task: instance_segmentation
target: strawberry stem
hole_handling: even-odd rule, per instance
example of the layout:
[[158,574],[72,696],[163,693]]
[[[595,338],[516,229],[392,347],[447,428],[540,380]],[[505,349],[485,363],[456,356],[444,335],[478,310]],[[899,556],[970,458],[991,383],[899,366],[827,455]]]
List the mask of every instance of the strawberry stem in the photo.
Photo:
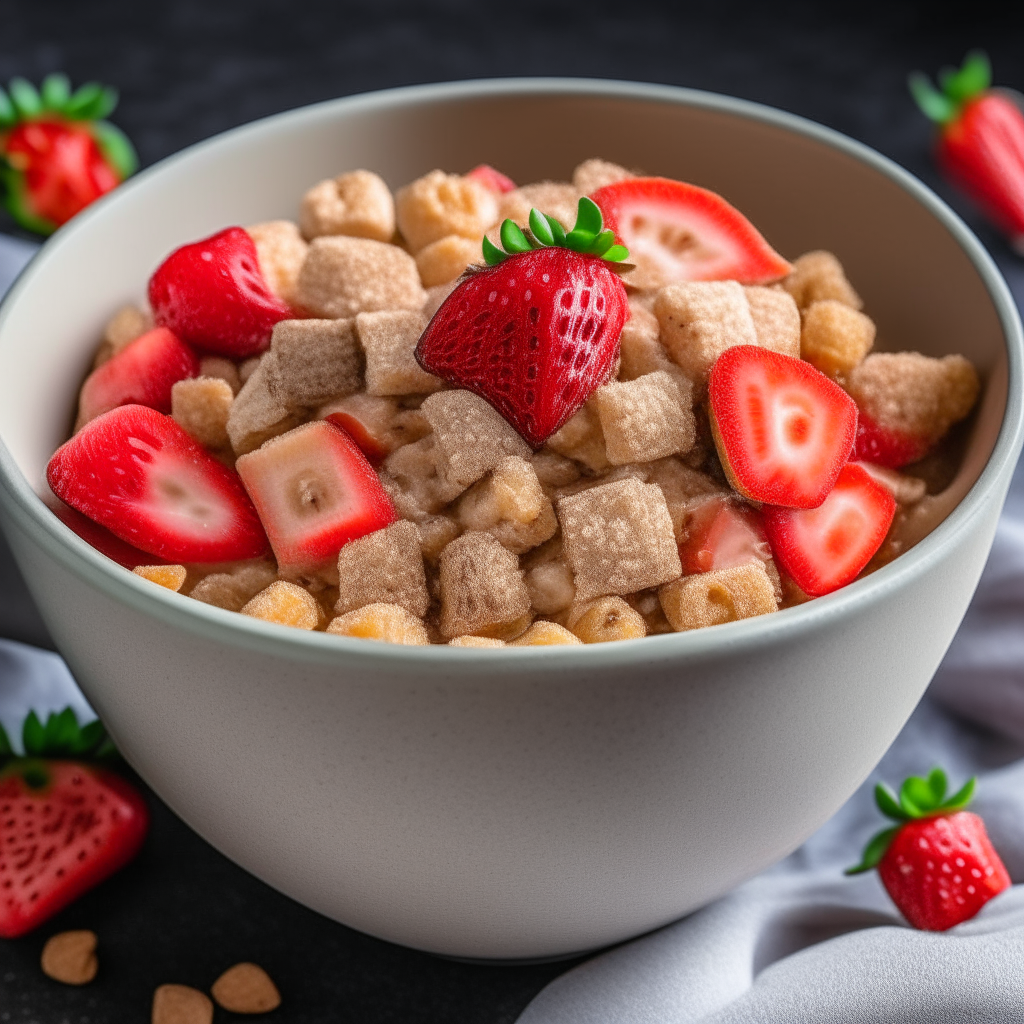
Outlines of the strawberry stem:
[[[86,758],[98,760],[108,759],[117,753],[102,724],[98,719],[80,726],[73,709],[69,707],[58,713],[50,713],[44,725],[35,711],[30,711],[23,724],[22,731],[23,758],[50,758],[57,757]],[[17,757],[9,738],[0,725],[0,760]]]
[[941,91],[933,86],[928,76],[917,70],[908,77],[908,86],[913,97],[924,114],[931,120],[942,126],[950,124],[959,117],[964,105],[988,89],[991,83],[991,66],[985,51],[975,50],[967,54],[960,69],[944,68],[938,75]]

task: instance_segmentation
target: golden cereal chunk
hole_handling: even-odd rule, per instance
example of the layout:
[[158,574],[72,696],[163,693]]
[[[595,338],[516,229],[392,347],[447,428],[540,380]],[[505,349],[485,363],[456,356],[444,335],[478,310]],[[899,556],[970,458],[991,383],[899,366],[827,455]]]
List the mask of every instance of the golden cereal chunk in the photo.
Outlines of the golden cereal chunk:
[[801,311],[810,306],[814,301],[835,300],[858,310],[864,304],[847,279],[841,264],[833,253],[818,250],[806,253],[793,261],[794,271],[780,283],[792,295]]
[[306,589],[294,583],[278,580],[256,595],[240,609],[241,613],[261,620],[308,630],[316,629],[321,624],[321,611],[318,602]]
[[200,444],[208,448],[217,449],[226,447],[229,443],[227,428],[228,418],[234,397],[230,384],[220,377],[197,377],[178,381],[173,385],[171,394],[173,419]]
[[617,164],[599,159],[593,158],[585,161],[575,168],[572,178],[572,184],[575,190],[582,195],[588,195],[607,185],[636,177],[636,175]]
[[216,1003],[229,1012],[241,1014],[260,1014],[269,1012],[281,1005],[281,999],[278,989],[267,973],[256,964],[244,962],[233,966],[223,973],[213,984],[211,992]]
[[507,217],[521,226],[527,226],[530,210],[535,207],[542,213],[555,218],[568,230],[574,226],[578,210],[578,202],[582,195],[574,186],[565,182],[544,181],[524,186],[502,195],[499,199],[499,215],[494,223],[499,224]]
[[201,580],[192,588],[188,595],[192,599],[231,611],[240,611],[245,604],[258,593],[271,585],[277,578],[276,566],[269,562],[252,562],[242,564],[229,572],[212,573]]
[[362,385],[363,352],[356,338],[354,319],[297,319],[280,321],[273,327],[271,349],[274,358],[268,365],[268,386],[273,397],[283,406],[290,409],[317,406],[332,398],[346,396],[360,389]]
[[268,352],[262,358],[259,364],[245,382],[230,407],[226,427],[229,439],[234,453],[239,456],[255,450],[268,440],[286,432],[302,422],[305,416],[300,412],[291,410],[278,401],[269,388],[269,380],[276,371],[274,352]]
[[299,275],[296,290],[296,303],[314,316],[333,319],[353,317],[359,313],[387,309],[420,310],[426,300],[414,258],[397,246],[374,240],[344,236],[323,236],[313,240]]
[[592,398],[556,432],[549,437],[546,443],[548,447],[557,453],[582,464],[595,473],[606,470],[610,467],[596,404]]
[[864,413],[879,426],[902,432],[931,444],[939,440],[953,424],[966,417],[972,409],[980,391],[978,375],[969,361],[961,355],[949,355],[942,358],[932,358],[916,352],[870,354],[850,372],[847,381],[847,390]]
[[388,396],[431,393],[444,387],[444,381],[422,369],[415,358],[414,351],[427,322],[424,314],[414,311],[380,311],[360,314],[355,319],[356,332],[366,360],[366,390],[369,395]]
[[620,597],[609,596],[575,607],[569,615],[568,626],[572,633],[582,642],[588,644],[642,638],[648,633],[644,617]]
[[684,631],[743,619],[776,611],[778,606],[775,588],[762,561],[756,560],[741,565],[683,577],[659,588],[659,598],[666,617],[675,631]]
[[439,512],[466,488],[453,484],[439,474],[434,435],[430,434],[420,440],[400,447],[384,460],[380,475],[382,484],[392,499],[396,509],[402,517],[418,523]]
[[339,615],[368,605],[381,603],[401,606],[420,619],[426,613],[429,603],[419,532],[415,524],[404,519],[345,544],[338,554],[339,594],[335,609]]
[[730,347],[741,345],[755,345],[758,341],[749,303],[741,285],[734,281],[686,282],[669,285],[658,292],[653,309],[660,325],[662,340],[675,362],[701,387],[705,386],[710,369],[719,356]]
[[77,986],[87,984],[95,978],[98,970],[98,959],[96,954],[97,937],[94,932],[87,930],[76,930],[54,934],[44,945],[41,956],[41,968],[48,977],[64,984]]
[[754,325],[758,346],[796,358],[801,355],[801,322],[799,310],[791,295],[781,289],[758,286],[744,287]]
[[456,280],[470,264],[482,264],[483,258],[480,241],[452,234],[431,243],[419,251],[415,258],[423,287],[427,289]]
[[436,564],[444,548],[462,532],[460,524],[450,516],[444,515],[429,515],[417,521],[416,525],[420,535],[420,549],[424,560],[432,565]]
[[464,647],[495,648],[506,647],[505,641],[487,637],[469,636],[467,635],[454,638],[448,642],[448,646]]
[[95,354],[93,369],[103,364],[133,341],[153,328],[154,324],[150,314],[133,305],[126,305],[117,311],[105,326],[103,338]]
[[572,496],[559,499],[557,507],[567,559],[573,570],[577,599],[583,601],[611,594],[628,594],[675,579],[681,574],[681,566],[670,515],[662,491],[657,486],[642,483],[633,477],[594,487]]
[[205,356],[200,361],[200,376],[217,378],[223,380],[229,384],[233,395],[237,394],[243,383],[237,367],[234,362],[227,358],[216,356]]
[[526,571],[525,580],[533,608],[540,614],[554,615],[569,607],[575,599],[575,588],[572,571],[564,557],[558,557],[538,564]]
[[653,461],[670,455],[685,453],[692,448],[695,438],[695,421],[692,409],[692,396],[689,391],[684,395],[675,379],[664,371],[657,371],[630,381],[610,383],[598,389],[594,397],[604,439],[608,460],[613,465]]
[[414,254],[434,242],[452,234],[477,241],[498,219],[497,199],[493,193],[473,179],[456,175],[449,175],[440,170],[434,170],[398,191],[395,198],[398,228]]
[[439,564],[439,579],[441,606],[440,631],[446,639],[469,634],[505,639],[513,638],[525,630],[531,619],[530,600],[516,556],[489,534],[475,531],[466,533],[447,545],[441,554]]
[[425,627],[421,620],[399,605],[380,602],[364,606],[333,619],[327,627],[327,632],[336,635],[347,636],[405,645],[421,646],[428,645],[430,641]]
[[155,989],[152,1007],[151,1024],[212,1024],[214,1011],[213,1002],[202,992],[188,986],[173,984],[164,984]]
[[366,170],[356,170],[321,182],[309,190],[302,199],[300,210],[300,221],[303,235],[309,239],[332,235],[352,236],[386,242],[390,241],[395,231],[395,214],[394,203],[389,187],[378,175]]
[[153,565],[137,566],[131,571],[135,574],[173,592],[178,592],[184,584],[188,572],[184,565]]
[[801,338],[801,356],[823,373],[830,375],[847,374],[864,359],[874,343],[876,330],[873,321],[863,313],[837,300],[821,300],[814,302],[805,310]]
[[562,626],[550,621],[541,620],[535,622],[522,634],[516,639],[509,642],[508,646],[578,645],[584,641]]
[[246,229],[255,244],[260,269],[271,291],[285,302],[290,304],[294,299],[295,289],[299,273],[308,251],[308,245],[301,235],[298,226],[288,220],[276,220],[253,225]]

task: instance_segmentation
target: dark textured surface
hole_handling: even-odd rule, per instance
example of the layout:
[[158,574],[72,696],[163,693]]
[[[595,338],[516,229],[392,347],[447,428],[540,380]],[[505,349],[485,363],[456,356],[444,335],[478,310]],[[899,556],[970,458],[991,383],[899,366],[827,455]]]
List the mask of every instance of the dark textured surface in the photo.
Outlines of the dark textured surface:
[[[458,1],[426,3],[396,0],[319,7],[268,2],[60,3],[0,2],[0,82],[18,73],[34,80],[62,68],[77,82],[96,77],[119,87],[123,101],[114,119],[133,137],[145,165],[225,128],[302,104],[390,85],[519,74],[559,74],[644,80],[709,89],[768,103],[827,124],[873,146],[922,177],[957,209],[983,238],[1019,293],[1024,296],[1024,266],[961,197],[936,176],[928,155],[929,129],[905,92],[906,73],[959,61],[967,47],[984,46],[991,54],[1000,84],[1024,90],[1024,37],[1020,13],[1008,16],[976,5],[945,17],[938,5],[855,5],[838,14],[832,5],[667,4],[538,0],[503,5]],[[240,959],[258,960],[278,979],[287,1005],[274,1017],[293,1022],[511,1022],[533,993],[565,966],[488,968],[451,963],[366,938],[303,909],[230,865],[154,801],[154,831],[141,860],[30,938],[0,943],[0,1021],[4,1024],[145,1021],[153,986],[167,980],[207,987],[221,970]],[[37,968],[43,938],[66,927],[90,927],[100,932],[101,975],[91,987],[75,991],[48,981]],[[0,635],[42,644],[46,635],[4,547],[0,546]]]

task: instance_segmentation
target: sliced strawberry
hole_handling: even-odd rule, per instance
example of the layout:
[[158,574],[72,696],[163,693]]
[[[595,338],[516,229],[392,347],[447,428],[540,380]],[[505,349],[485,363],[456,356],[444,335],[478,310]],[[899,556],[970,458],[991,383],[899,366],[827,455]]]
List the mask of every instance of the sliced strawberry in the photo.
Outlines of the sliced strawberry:
[[375,472],[351,437],[338,427],[326,421],[317,421],[294,429],[265,443],[261,448],[238,459],[237,468],[265,526],[282,576],[297,579],[323,574],[332,575],[339,550],[346,543],[393,523],[398,517]]
[[167,328],[158,327],[142,335],[100,366],[87,377],[79,395],[79,424],[83,425],[102,413],[125,404],[145,405],[164,413],[171,412],[171,392],[174,382],[199,375],[199,358]]
[[515,182],[488,164],[482,164],[467,173],[466,177],[475,180],[489,190],[499,194],[510,192],[517,188]]
[[866,461],[893,469],[897,469],[914,462],[923,457],[931,446],[929,438],[912,434],[893,428],[886,428],[879,425],[862,410],[859,411],[853,459]]
[[351,437],[367,460],[374,468],[378,468],[390,453],[389,449],[376,437],[371,433],[366,424],[350,412],[334,412],[324,417],[327,421],[340,428]]
[[854,580],[882,544],[895,515],[896,503],[890,491],[874,479],[863,467],[850,463],[843,468],[833,490],[818,508],[800,509],[766,506],[762,511],[765,530],[775,557],[801,590],[812,596],[820,596],[831,592]]
[[171,418],[141,405],[123,405],[98,417],[56,451],[47,466],[47,481],[57,497],[137,548],[171,562],[209,562],[255,558],[267,552],[267,539],[254,509],[237,475],[206,452]]
[[755,559],[767,562],[771,557],[771,550],[766,539],[758,511],[725,495],[713,495],[700,503],[687,519],[687,537],[678,547],[684,575],[696,574],[746,564]]
[[792,271],[792,266],[771,247],[748,219],[716,193],[694,185],[659,177],[625,179],[600,188],[590,196],[601,210],[608,226],[629,249],[634,263],[647,263],[655,267],[662,282],[687,281],[737,280],[749,284],[759,284],[779,279]]
[[142,565],[164,564],[166,560],[136,548],[116,536],[105,528],[53,496],[49,496],[45,499],[47,505],[62,522],[88,544],[125,568],[130,570]]
[[857,405],[840,387],[805,361],[756,346],[744,345],[728,349],[716,360],[709,377],[709,401],[712,429],[721,462],[735,490],[750,499],[793,508],[814,508],[824,501],[853,450],[857,421]]
[[250,235],[242,227],[230,227],[206,239],[183,246],[171,254],[152,275],[149,284],[149,299],[157,323],[172,330],[178,337],[204,351],[239,359],[259,354],[269,346],[273,326],[281,320],[294,318],[296,314],[271,291],[260,269],[255,245]]

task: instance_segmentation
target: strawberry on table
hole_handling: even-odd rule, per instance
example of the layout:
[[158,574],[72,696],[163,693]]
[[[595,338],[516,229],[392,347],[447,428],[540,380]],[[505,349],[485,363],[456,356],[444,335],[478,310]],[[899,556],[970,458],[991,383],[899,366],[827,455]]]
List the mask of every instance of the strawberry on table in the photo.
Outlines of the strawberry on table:
[[485,238],[482,245],[488,266],[470,271],[433,316],[418,344],[415,356],[424,369],[456,386],[476,393],[494,406],[528,443],[537,449],[581,408],[594,391],[610,379],[618,354],[620,333],[629,315],[626,291],[616,271],[628,253],[604,227],[600,211],[588,198],[580,199],[575,227],[567,233],[559,222],[535,209],[530,212],[528,234],[508,219],[500,227],[502,250]]
[[876,804],[883,814],[897,823],[877,834],[865,848],[861,863],[847,870],[846,874],[857,874],[877,868],[882,883],[903,915],[915,928],[942,932],[975,916],[986,902],[1010,886],[1009,875],[989,840],[982,818],[964,810],[973,795],[976,780],[972,778],[956,793],[946,798],[947,777],[938,767],[926,779],[912,776],[903,783],[898,797],[882,783],[875,787]]
[[24,756],[15,756],[6,732],[0,729],[0,938],[14,938],[29,932],[126,864],[138,853],[148,829],[149,814],[142,796],[124,778],[92,762],[114,752],[98,720],[80,727],[70,707],[59,714],[51,714],[44,726],[33,711],[23,725]]
[[72,93],[66,75],[54,74],[46,77],[39,92],[28,80],[13,78],[7,91],[0,88],[0,180],[5,205],[18,224],[36,233],[49,234],[133,173],[138,162],[130,142],[119,129],[104,120],[117,105],[117,91],[91,82]]

